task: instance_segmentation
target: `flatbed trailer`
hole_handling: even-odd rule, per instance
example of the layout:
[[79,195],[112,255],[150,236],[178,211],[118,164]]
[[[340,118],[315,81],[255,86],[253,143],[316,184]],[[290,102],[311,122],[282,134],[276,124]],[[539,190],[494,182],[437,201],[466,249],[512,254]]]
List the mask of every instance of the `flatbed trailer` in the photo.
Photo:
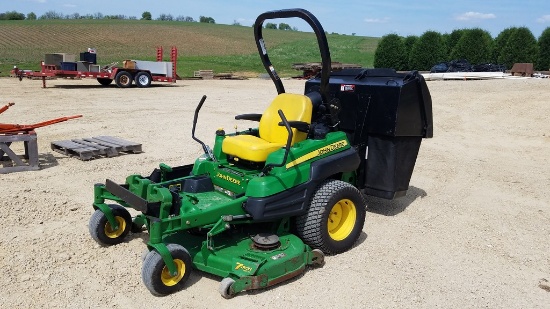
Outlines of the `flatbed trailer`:
[[[117,86],[123,88],[131,87],[134,81],[137,87],[149,87],[152,81],[159,82],[166,82],[175,83],[177,78],[177,48],[172,46],[170,54],[170,63],[163,61],[163,51],[162,47],[157,47],[157,61],[140,61],[136,60],[132,62],[139,64],[134,67],[123,67],[113,66],[100,69],[96,72],[89,71],[69,70],[64,70],[60,69],[55,65],[48,65],[41,61],[41,71],[35,71],[21,70],[15,67],[11,72],[13,76],[18,76],[20,80],[24,77],[33,78],[42,78],[42,87],[46,88],[46,80],[52,78],[71,78],[75,79],[88,78],[95,78],[102,86],[108,86],[114,81]],[[172,64],[165,66],[163,64]]]

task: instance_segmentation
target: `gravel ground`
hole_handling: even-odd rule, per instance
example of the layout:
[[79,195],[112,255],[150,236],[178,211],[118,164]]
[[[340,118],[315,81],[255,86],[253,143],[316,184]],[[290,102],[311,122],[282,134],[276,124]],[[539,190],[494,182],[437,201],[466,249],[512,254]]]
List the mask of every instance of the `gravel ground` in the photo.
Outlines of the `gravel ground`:
[[[174,85],[160,85],[146,89],[101,88],[94,80],[52,80],[44,90],[39,81],[0,78],[0,106],[12,101],[17,103],[0,116],[2,123],[32,123],[62,116],[82,114],[82,118],[38,129],[40,171],[0,174],[0,303],[3,308],[275,308],[547,308],[550,301],[550,164],[550,104],[548,100],[550,79],[428,82],[433,101],[434,138],[423,141],[407,195],[393,202],[367,197],[368,211],[362,236],[354,248],[343,254],[327,257],[324,267],[309,270],[298,278],[265,290],[242,293],[230,300],[223,299],[217,291],[220,278],[196,271],[192,274],[185,290],[165,297],[153,297],[141,282],[141,256],[148,234],[133,234],[121,245],[105,248],[95,243],[88,233],[88,221],[92,213],[93,185],[108,178],[121,182],[131,173],[149,174],[161,161],[172,166],[190,163],[201,153],[201,147],[190,138],[193,111],[204,93],[208,98],[199,117],[197,136],[211,145],[217,127],[233,130],[236,114],[261,112],[277,93],[270,80],[180,81]],[[50,141],[108,135],[142,143],[144,152],[84,162],[50,150]],[[284,80],[288,92],[303,92],[304,80]]]

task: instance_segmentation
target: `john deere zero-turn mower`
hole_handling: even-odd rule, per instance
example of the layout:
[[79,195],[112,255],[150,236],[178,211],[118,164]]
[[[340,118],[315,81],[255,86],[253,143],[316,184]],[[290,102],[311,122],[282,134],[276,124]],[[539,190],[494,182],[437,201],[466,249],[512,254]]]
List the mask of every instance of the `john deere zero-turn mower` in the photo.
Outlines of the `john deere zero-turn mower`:
[[[143,260],[142,280],[153,295],[166,295],[183,289],[193,268],[222,277],[219,291],[226,299],[241,291],[268,287],[303,273],[307,266],[323,264],[324,254],[335,254],[350,250],[362,232],[366,211],[365,194],[390,199],[406,194],[422,138],[432,136],[431,98],[424,79],[415,72],[400,74],[391,69],[352,69],[331,73],[331,59],[324,30],[316,18],[308,11],[301,9],[264,12],[255,21],[254,34],[260,57],[279,94],[262,114],[239,115],[234,118],[257,121],[258,127],[235,133],[216,131],[213,149],[195,137],[197,118],[206,96],[200,100],[194,115],[192,136],[202,147],[205,153],[192,164],[174,167],[162,164],[148,176],[130,175],[122,185],[108,179],[94,188],[94,212],[88,225],[92,238],[102,245],[114,245],[122,242],[129,232],[139,232],[145,227],[149,233],[148,250]],[[264,20],[297,17],[306,21],[314,30],[320,50],[322,70],[319,76],[305,83],[305,94],[290,94],[285,92],[283,85],[269,59],[262,34]],[[133,218],[126,208],[133,208],[141,213]]]

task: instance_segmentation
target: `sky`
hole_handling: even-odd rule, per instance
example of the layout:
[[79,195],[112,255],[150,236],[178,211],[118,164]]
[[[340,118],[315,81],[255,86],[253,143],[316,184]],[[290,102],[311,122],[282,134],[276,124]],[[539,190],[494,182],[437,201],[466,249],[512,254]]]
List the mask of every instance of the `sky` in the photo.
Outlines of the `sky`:
[[[266,11],[293,8],[303,8],[314,14],[327,32],[352,35],[379,37],[389,34],[397,34],[403,36],[415,35],[419,36],[428,31],[436,31],[440,33],[449,33],[456,29],[479,28],[486,30],[495,38],[502,30],[511,27],[528,27],[537,39],[550,24],[550,0],[460,0],[456,1],[434,0],[360,0],[337,1],[333,0],[298,1],[282,0],[273,1],[257,0],[242,0],[238,1],[220,0],[197,0],[193,1],[181,0],[135,0],[131,1],[119,0],[95,0],[91,1],[63,0],[0,0],[0,12],[15,11],[26,14],[33,12],[39,16],[51,10],[64,15],[76,13],[82,15],[100,13],[104,15],[119,15],[134,16],[139,19],[144,11],[150,12],[154,20],[161,14],[171,14],[174,18],[178,16],[190,16],[197,20],[202,16],[212,17],[219,24],[232,24],[237,22],[244,26],[251,26],[258,15]],[[312,31],[306,23],[298,19],[265,21],[277,23],[284,22],[301,31]]]

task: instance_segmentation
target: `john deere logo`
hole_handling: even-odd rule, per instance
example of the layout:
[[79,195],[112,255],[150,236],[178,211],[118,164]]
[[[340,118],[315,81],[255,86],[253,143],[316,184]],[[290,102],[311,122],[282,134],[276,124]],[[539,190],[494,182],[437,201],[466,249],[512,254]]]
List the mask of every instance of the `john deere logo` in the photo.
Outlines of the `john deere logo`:
[[306,161],[316,157],[324,155],[333,151],[335,151],[348,145],[348,144],[347,140],[342,140],[337,142],[336,142],[323,147],[308,153],[289,163],[286,166],[287,169]]
[[222,174],[219,172],[217,172],[216,177],[220,178],[226,181],[233,183],[237,185],[240,185],[240,180],[234,178],[227,175]]
[[318,149],[318,153],[317,156],[321,156],[325,154],[336,150],[344,147],[348,144],[347,143],[345,140],[341,140],[343,141],[340,141]]

